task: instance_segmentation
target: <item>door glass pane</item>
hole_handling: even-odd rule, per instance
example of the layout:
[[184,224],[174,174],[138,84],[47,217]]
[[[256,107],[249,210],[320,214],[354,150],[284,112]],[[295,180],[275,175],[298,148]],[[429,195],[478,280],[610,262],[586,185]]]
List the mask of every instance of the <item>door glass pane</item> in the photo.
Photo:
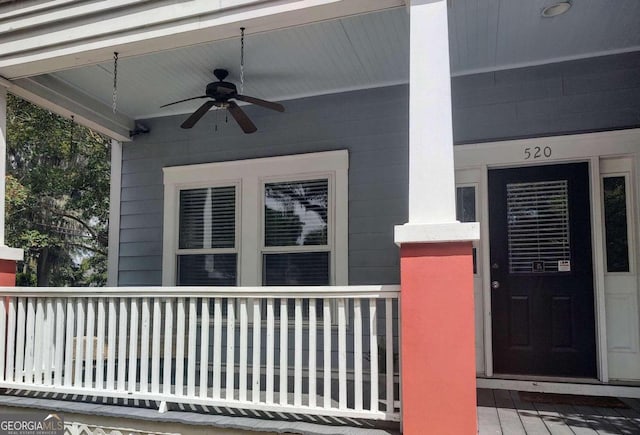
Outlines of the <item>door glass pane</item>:
[[476,222],[475,186],[464,186],[462,187],[457,187],[456,192],[456,204],[457,220],[460,222]]
[[294,246],[327,245],[328,179],[315,180],[269,183],[265,184],[265,207],[264,211],[265,245],[269,247],[280,246]]
[[234,186],[208,188],[180,190],[179,237],[179,249],[230,248],[235,247],[235,205],[236,201]]
[[[476,209],[475,186],[463,186],[456,188],[456,219],[460,222],[476,222]],[[477,274],[477,251],[476,247],[473,247],[473,273]]]
[[507,183],[508,246],[510,273],[549,272],[570,271],[571,254],[570,249],[569,227],[568,182],[564,180],[524,183]]
[[606,244],[607,272],[629,272],[629,266],[626,195],[625,186],[625,176],[617,176],[603,178],[605,228]]

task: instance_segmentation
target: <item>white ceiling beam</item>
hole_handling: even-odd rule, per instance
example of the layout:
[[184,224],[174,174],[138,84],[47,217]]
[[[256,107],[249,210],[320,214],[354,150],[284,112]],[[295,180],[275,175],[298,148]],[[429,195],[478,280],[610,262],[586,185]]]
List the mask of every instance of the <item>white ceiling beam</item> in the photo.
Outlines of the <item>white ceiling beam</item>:
[[52,77],[39,77],[37,78],[27,78],[11,81],[4,79],[0,79],[0,86],[6,87],[9,92],[66,118],[73,118],[78,123],[119,141],[130,141],[130,131],[134,130],[135,126],[134,120],[118,112],[114,114],[111,107],[109,107],[63,82]]
[[118,0],[120,7],[114,9],[107,6],[115,3],[104,0],[96,3],[93,12],[89,14],[83,5],[74,6],[64,5],[64,16],[59,9],[47,10],[17,19],[18,29],[13,28],[12,18],[5,24],[0,23],[0,35],[4,42],[0,42],[0,75],[10,79],[36,75],[109,61],[116,50],[122,58],[220,40],[238,37],[240,26],[246,27],[248,35],[397,7],[404,5],[404,0],[227,0],[152,1]]

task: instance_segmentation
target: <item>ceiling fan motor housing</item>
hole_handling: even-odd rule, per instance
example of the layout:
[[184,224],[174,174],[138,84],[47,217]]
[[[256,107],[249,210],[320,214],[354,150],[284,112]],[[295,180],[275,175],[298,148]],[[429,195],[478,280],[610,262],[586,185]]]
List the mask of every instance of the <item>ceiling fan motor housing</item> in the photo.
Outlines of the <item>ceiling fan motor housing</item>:
[[233,97],[237,94],[237,87],[233,83],[221,81],[219,82],[213,82],[208,84],[206,88],[206,94],[207,96],[216,100],[226,100]]

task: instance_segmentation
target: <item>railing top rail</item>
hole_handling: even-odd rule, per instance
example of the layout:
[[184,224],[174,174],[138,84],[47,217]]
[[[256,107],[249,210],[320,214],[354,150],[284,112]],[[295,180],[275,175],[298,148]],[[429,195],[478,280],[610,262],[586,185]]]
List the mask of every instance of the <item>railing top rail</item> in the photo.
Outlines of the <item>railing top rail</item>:
[[7,296],[32,297],[182,297],[259,298],[305,298],[310,299],[355,298],[398,298],[400,291],[400,285],[362,285],[360,286],[289,286],[249,287],[0,287],[0,295]]

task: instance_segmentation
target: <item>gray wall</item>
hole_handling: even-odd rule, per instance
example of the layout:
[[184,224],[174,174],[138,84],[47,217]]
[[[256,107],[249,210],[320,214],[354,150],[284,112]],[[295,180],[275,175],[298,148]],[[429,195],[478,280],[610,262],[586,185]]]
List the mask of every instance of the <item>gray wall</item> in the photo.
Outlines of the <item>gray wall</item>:
[[399,268],[398,251],[393,241],[393,226],[406,222],[407,211],[408,119],[408,95],[406,86],[401,86],[295,100],[285,102],[286,112],[282,114],[249,106],[245,110],[258,126],[259,132],[245,136],[231,119],[226,125],[223,114],[218,115],[218,132],[214,128],[216,113],[208,113],[192,131],[177,128],[186,116],[150,119],[144,122],[152,132],[124,145],[123,150],[119,285],[161,285],[163,192],[161,167],[344,149],[349,149],[349,284],[399,284]]
[[458,144],[503,139],[553,135],[635,127],[640,127],[640,52],[494,72],[454,78],[452,84],[454,139]]
[[[351,284],[399,283],[398,251],[393,242],[393,225],[405,223],[407,214],[408,90],[406,85],[309,98],[284,102],[288,112],[281,114],[253,107],[246,108],[260,130],[252,135],[243,135],[232,121],[225,125],[223,115],[218,117],[218,132],[214,131],[215,113],[210,113],[191,131],[177,128],[185,116],[151,119],[144,122],[153,132],[124,145],[123,160],[119,285],[161,285],[162,227],[162,167],[342,149],[350,151],[349,188],[349,278]],[[455,143],[460,143],[605,130],[640,126],[640,52],[460,77],[452,79],[454,134]]]

